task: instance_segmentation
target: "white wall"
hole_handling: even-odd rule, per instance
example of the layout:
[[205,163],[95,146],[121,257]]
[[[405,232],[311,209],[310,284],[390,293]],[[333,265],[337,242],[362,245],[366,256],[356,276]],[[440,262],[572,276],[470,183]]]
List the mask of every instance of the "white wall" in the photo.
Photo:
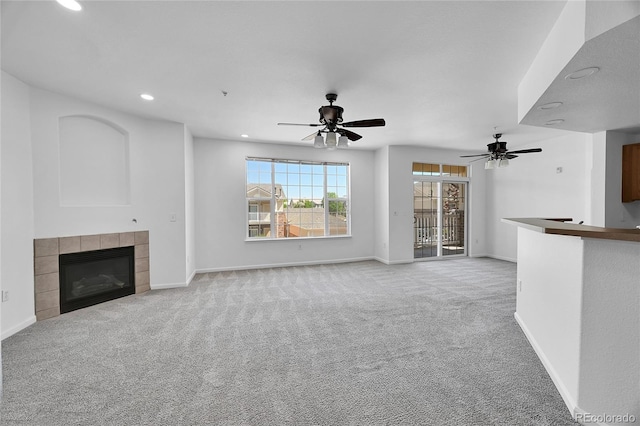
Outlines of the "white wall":
[[469,162],[469,175],[471,178],[469,189],[469,197],[468,201],[469,205],[468,215],[469,237],[468,244],[469,248],[468,255],[474,257],[488,256],[487,249],[488,239],[486,223],[487,219],[487,189],[486,176],[489,171],[485,170],[483,161]]
[[[185,284],[186,259],[185,248],[185,134],[184,124],[144,119],[39,89],[31,88],[31,130],[33,153],[34,186],[35,238],[43,238],[140,230],[149,230],[150,248],[150,271],[151,289]],[[131,201],[128,205],[80,206],[60,206],[60,181],[58,127],[59,118],[71,115],[93,116],[113,124],[127,131],[129,140],[130,187]],[[177,222],[169,222],[170,213],[176,213]]]
[[640,135],[633,135],[610,131],[606,131],[606,177],[605,200],[605,221],[604,226],[618,228],[633,228],[640,225],[640,201],[636,201],[629,203],[621,203],[622,185],[622,146],[634,143],[640,143]]
[[569,409],[573,414],[578,402],[580,366],[581,320],[584,240],[578,237],[549,235],[510,224],[505,224],[516,229],[518,237],[518,257],[517,280],[519,284],[517,288],[516,319],[549,373]]
[[10,292],[8,302],[2,303],[1,318],[1,335],[3,339],[35,322],[34,301],[33,252],[34,219],[33,209],[32,150],[30,136],[29,87],[3,71],[1,75],[2,96],[1,101],[2,120],[1,137],[1,219],[2,236],[1,243],[1,290]]
[[59,118],[58,129],[60,183],[60,205],[67,206],[126,205],[130,204],[129,148],[128,133],[113,124],[94,117],[80,116],[68,116]]
[[184,130],[185,150],[184,158],[185,164],[185,229],[186,283],[188,284],[195,273],[195,260],[196,256],[195,249],[195,192],[194,147],[194,142],[193,137],[189,130],[185,126]]
[[[486,174],[487,194],[486,217],[487,253],[494,257],[515,262],[517,255],[517,228],[501,222],[502,218],[534,217],[545,218],[571,217],[575,222],[586,221],[590,214],[589,197],[591,134],[573,133],[564,136],[536,142],[526,146],[509,147],[514,150],[535,147],[540,147],[544,150],[540,153],[524,154],[513,160],[508,167],[490,170]],[[557,173],[557,167],[562,167],[562,173]]]
[[[388,169],[389,181],[388,211],[389,221],[389,263],[395,263],[412,262],[414,257],[413,244],[413,207],[413,179],[412,166],[413,162],[465,165],[468,160],[460,158],[461,153],[456,151],[414,147],[410,146],[389,146],[389,165]],[[468,216],[474,216],[468,234],[469,254],[472,256],[484,252],[483,237],[480,224],[484,222],[484,207],[480,197],[471,197],[468,203]],[[481,193],[484,182],[484,174],[471,172],[469,187],[469,191]],[[473,187],[477,184],[478,188]]]
[[586,413],[612,413],[640,415],[640,289],[638,285],[640,273],[640,244],[635,242],[594,239],[584,239],[582,306],[582,317],[580,373],[578,399],[578,407]]
[[[2,340],[0,337],[0,399],[3,393],[3,388],[2,347]],[[2,283],[1,275],[2,267],[2,254],[1,243],[0,245],[0,291],[3,288]],[[0,191],[0,236],[1,234],[2,226],[1,222],[2,214],[2,204],[1,189]],[[2,147],[2,137],[0,134],[0,176],[2,169],[1,163],[2,155],[1,157]],[[3,310],[0,302],[0,334],[2,330],[2,312]],[[2,99],[2,88],[3,84],[0,82],[0,99]],[[2,119],[0,114],[0,129],[2,129]],[[0,113],[2,108],[0,105]]]
[[385,263],[389,263],[389,219],[389,192],[389,147],[387,146],[379,149],[375,152],[374,165],[375,174],[374,179],[375,188],[377,188],[374,199],[374,254],[377,260]]
[[[374,254],[374,199],[378,190],[374,185],[374,151],[344,150],[329,151],[297,146],[203,139],[196,138],[194,150],[195,164],[196,236],[196,268],[200,271],[224,270],[297,264],[321,263],[348,260],[371,259]],[[352,238],[323,238],[294,240],[288,239],[252,241],[245,241],[246,232],[245,161],[246,156],[319,161],[348,161],[351,166],[351,188]]]
[[607,174],[606,165],[607,150],[606,141],[606,132],[600,132],[592,135],[591,150],[587,151],[587,163],[591,165],[589,180],[588,202],[589,210],[585,220],[586,225],[605,227]]

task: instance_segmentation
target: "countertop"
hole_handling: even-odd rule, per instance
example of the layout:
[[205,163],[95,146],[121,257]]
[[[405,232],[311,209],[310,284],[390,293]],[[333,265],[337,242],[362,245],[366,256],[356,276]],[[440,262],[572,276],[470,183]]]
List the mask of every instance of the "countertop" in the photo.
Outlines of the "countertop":
[[549,234],[573,236],[588,238],[593,238],[640,242],[640,229],[610,228],[600,227],[569,223],[572,219],[568,218],[549,219],[541,218],[503,218],[502,222],[511,224],[539,232]]

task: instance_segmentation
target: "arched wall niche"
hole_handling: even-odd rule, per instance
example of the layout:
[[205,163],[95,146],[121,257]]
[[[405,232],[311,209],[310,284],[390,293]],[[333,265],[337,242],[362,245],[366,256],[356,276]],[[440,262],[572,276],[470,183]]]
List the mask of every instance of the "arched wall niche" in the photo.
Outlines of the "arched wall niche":
[[101,117],[84,115],[71,115],[59,117],[59,152],[60,206],[118,206],[130,204],[130,173],[129,150],[129,134],[124,128]]

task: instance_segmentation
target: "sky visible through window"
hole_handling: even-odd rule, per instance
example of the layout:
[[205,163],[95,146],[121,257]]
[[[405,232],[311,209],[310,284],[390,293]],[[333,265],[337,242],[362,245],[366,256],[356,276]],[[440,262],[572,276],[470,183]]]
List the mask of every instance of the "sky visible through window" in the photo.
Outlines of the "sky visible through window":
[[[347,174],[348,166],[339,164],[314,164],[274,162],[274,184],[280,184],[288,200],[310,200],[320,204],[324,197],[324,172],[325,166],[327,171],[327,193],[331,193],[330,197],[346,198],[348,185]],[[247,164],[247,183],[266,184],[271,184],[271,161],[249,160]]]

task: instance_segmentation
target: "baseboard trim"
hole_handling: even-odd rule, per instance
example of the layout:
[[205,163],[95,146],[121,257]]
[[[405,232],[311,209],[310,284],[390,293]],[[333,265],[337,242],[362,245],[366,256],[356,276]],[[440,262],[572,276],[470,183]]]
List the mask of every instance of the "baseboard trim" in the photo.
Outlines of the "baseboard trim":
[[575,420],[575,415],[579,409],[576,402],[573,397],[567,389],[563,382],[538,343],[520,317],[515,311],[514,316],[519,326],[545,368],[561,396],[572,416]]
[[506,257],[494,255],[485,255],[485,257],[493,258],[493,259],[511,262],[512,263],[517,263],[517,259]]
[[3,331],[0,337],[0,340],[3,340],[24,329],[35,323],[37,320],[35,314],[20,323],[11,328],[7,330]]
[[195,276],[197,272],[195,268],[187,279],[186,284],[186,286],[190,285],[190,284]]
[[475,254],[469,254],[468,257],[472,258],[476,258],[491,257],[487,254],[483,253],[477,253],[479,254],[473,253]]
[[403,264],[413,263],[415,259],[407,260],[398,260],[392,261],[375,256],[372,259],[384,264],[388,265]]
[[183,288],[188,286],[187,282],[183,283],[175,283],[155,284],[151,284],[150,287],[151,290],[172,289],[170,288]]
[[316,265],[340,263],[345,263],[372,260],[379,260],[372,256],[370,257],[347,258],[341,259],[332,259],[315,261],[292,262],[272,264],[248,265],[214,268],[202,268],[196,269],[195,273],[202,273],[219,272],[239,270],[244,270],[263,269],[284,267],[297,266]]

